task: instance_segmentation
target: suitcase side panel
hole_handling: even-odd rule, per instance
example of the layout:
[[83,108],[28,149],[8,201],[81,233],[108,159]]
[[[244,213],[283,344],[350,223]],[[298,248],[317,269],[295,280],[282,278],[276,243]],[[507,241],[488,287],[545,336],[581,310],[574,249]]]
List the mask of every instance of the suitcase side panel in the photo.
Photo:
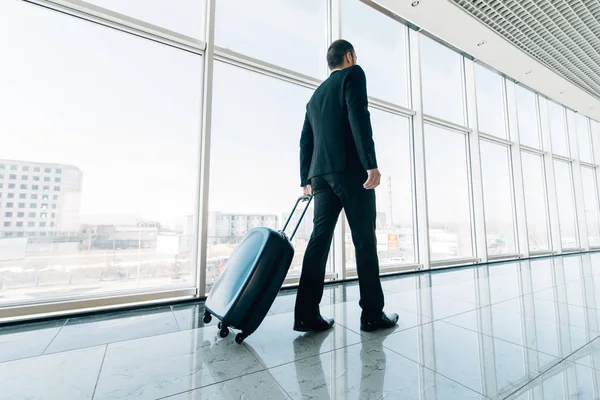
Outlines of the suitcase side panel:
[[248,232],[234,251],[229,259],[223,272],[213,287],[206,301],[206,306],[213,314],[222,319],[228,313],[230,308],[234,305],[252,277],[260,258],[272,232],[271,230],[264,228],[257,228]]
[[277,296],[286,277],[294,255],[294,250],[290,242],[283,237],[278,243],[277,247],[273,246],[272,250],[268,247],[265,248],[265,253],[269,253],[269,257],[265,257],[257,267],[254,275],[248,284],[245,291],[240,296],[239,304],[250,304],[249,308],[243,313],[239,315],[241,321],[233,326],[241,330],[247,334],[253,333],[260,325],[266,316],[274,301]]

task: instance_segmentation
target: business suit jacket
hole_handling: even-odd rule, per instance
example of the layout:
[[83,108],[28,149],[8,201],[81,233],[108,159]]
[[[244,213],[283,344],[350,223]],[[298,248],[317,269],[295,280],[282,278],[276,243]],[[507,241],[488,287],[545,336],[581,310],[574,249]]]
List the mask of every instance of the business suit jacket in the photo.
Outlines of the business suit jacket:
[[345,69],[332,72],[329,78],[321,84],[314,93],[308,104],[300,142],[300,154],[301,186],[307,186],[313,177],[329,174],[345,172],[364,174],[368,170],[377,168],[377,164],[369,112],[365,73],[360,66],[356,65]]

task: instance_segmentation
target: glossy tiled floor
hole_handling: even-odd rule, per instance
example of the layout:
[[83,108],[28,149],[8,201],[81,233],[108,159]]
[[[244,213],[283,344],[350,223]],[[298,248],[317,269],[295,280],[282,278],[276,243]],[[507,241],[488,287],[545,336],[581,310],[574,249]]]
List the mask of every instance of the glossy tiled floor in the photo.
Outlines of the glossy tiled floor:
[[384,281],[388,311],[400,313],[400,325],[394,330],[366,334],[359,331],[358,287],[353,284],[328,287],[321,307],[322,314],[336,318],[335,328],[328,333],[300,335],[292,330],[295,293],[282,292],[259,330],[242,345],[235,344],[232,335],[225,339],[217,338],[216,320],[206,327],[202,322],[203,307],[200,303],[26,325],[0,328],[0,399],[272,399],[599,399],[600,393],[600,253],[509,263],[395,277]]

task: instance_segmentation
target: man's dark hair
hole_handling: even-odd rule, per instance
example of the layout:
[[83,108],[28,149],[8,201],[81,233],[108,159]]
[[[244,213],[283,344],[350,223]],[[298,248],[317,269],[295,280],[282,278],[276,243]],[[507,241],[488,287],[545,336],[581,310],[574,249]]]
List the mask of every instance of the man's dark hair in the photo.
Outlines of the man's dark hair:
[[327,59],[328,65],[330,69],[334,69],[338,67],[343,64],[345,57],[347,53],[354,53],[354,48],[351,43],[345,40],[340,39],[333,42],[330,46],[327,53]]

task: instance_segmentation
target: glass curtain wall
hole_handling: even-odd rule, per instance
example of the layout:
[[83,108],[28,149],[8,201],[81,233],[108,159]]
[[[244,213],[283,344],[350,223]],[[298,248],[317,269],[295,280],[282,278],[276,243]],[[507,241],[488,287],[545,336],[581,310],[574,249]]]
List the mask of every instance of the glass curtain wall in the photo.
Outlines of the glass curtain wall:
[[545,180],[546,180],[543,156],[529,151],[521,151],[521,158],[523,181],[526,215],[526,221],[529,249],[530,253],[542,253],[551,251],[552,247],[551,243],[548,216],[548,208],[546,186]]
[[[0,3],[0,50],[9,63],[0,63],[0,132],[10,132],[0,136],[0,307],[141,293],[205,296],[225,265],[233,249],[245,233],[257,225],[280,229],[300,191],[298,165],[299,137],[306,104],[315,88],[328,76],[325,54],[329,42],[341,37],[351,41],[366,72],[374,134],[383,180],[376,192],[378,209],[377,234],[382,271],[475,262],[479,259],[600,246],[598,179],[600,132],[597,122],[548,99],[473,61],[443,43],[413,29],[359,0],[256,0],[196,0],[168,12],[158,2],[97,0],[76,3],[94,12],[83,15],[74,7],[39,0],[46,8],[18,0]],[[339,223],[326,279],[337,279],[354,274],[355,266],[350,230]],[[296,254],[287,283],[296,281],[312,226],[311,208],[294,242]],[[86,19],[109,13],[111,22]],[[578,216],[585,216],[587,238],[582,232]],[[528,248],[523,249],[522,233],[527,236]]]
[[[5,1],[0,4],[0,48],[5,62],[0,63],[0,229],[0,305],[48,302],[71,298],[101,297],[119,293],[196,287],[197,265],[193,255],[197,235],[196,228],[201,109],[204,61],[202,55],[50,10],[21,1]],[[141,18],[136,11],[154,16],[161,22],[159,13],[149,7],[129,10]],[[185,20],[202,26],[202,13]]]
[[422,96],[423,102],[422,107],[426,122],[423,128],[425,148],[425,167],[429,232],[428,233],[429,252],[432,262],[442,262],[457,259],[468,259],[474,257],[471,181],[469,158],[468,131],[466,127],[464,80],[464,61],[462,55],[424,35],[420,35],[419,42]]
[[[506,108],[504,80],[500,75],[480,65],[475,65],[475,82],[478,130],[481,137],[480,146],[481,166],[483,189],[483,198],[486,227],[486,246],[489,257],[512,255],[517,253],[513,182],[512,177],[511,142],[502,142],[509,139],[506,114]],[[497,137],[504,141],[496,141]]]

